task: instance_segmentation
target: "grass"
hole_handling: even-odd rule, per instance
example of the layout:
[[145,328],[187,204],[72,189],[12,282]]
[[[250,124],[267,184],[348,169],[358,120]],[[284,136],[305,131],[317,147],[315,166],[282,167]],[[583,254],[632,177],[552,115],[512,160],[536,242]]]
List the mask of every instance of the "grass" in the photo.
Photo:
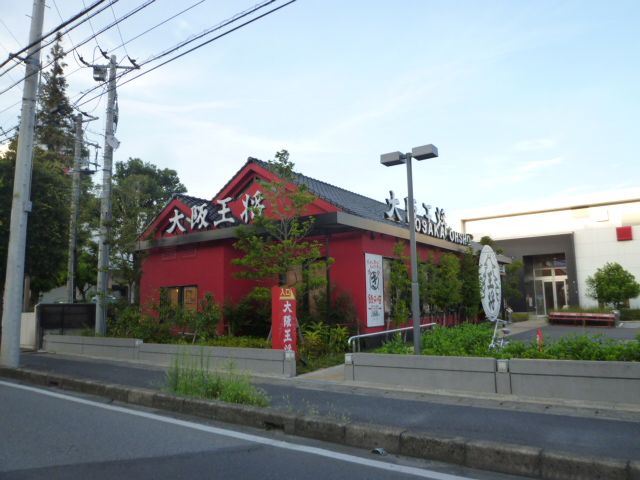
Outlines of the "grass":
[[252,385],[248,375],[235,373],[231,365],[225,374],[209,371],[202,357],[199,362],[188,361],[183,357],[174,359],[167,373],[167,390],[171,393],[183,396],[207,399],[212,399],[232,403],[264,407],[269,406],[270,400],[265,391]]

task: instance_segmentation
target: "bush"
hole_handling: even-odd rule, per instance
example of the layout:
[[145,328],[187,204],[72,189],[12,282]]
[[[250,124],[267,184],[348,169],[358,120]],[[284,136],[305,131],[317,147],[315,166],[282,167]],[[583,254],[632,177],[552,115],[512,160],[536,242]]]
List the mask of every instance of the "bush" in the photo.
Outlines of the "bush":
[[620,311],[620,320],[623,321],[627,321],[640,320],[640,309],[623,309],[621,310]]
[[300,346],[300,352],[302,356],[308,359],[316,358],[326,355],[346,352],[347,342],[350,333],[346,327],[337,325],[331,326],[320,321],[316,321],[302,326],[303,336],[303,341]]
[[529,318],[529,313],[527,312],[515,312],[513,313],[512,314],[512,321],[514,322],[518,322],[527,321]]
[[[576,335],[545,343],[541,348],[534,342],[513,341],[499,350],[489,350],[494,325],[489,323],[475,325],[465,324],[456,327],[446,328],[439,327],[423,334],[423,355],[456,356],[467,356],[507,358],[578,360],[615,361],[640,361],[640,333],[633,341],[620,341],[606,338],[601,335]],[[412,347],[406,344],[399,334],[375,351],[379,353],[408,354],[413,352]]]
[[228,324],[230,334],[237,336],[245,335],[266,337],[269,331],[271,319],[271,294],[269,288],[256,288],[252,292],[242,299],[236,305],[227,300],[223,308],[225,322]]

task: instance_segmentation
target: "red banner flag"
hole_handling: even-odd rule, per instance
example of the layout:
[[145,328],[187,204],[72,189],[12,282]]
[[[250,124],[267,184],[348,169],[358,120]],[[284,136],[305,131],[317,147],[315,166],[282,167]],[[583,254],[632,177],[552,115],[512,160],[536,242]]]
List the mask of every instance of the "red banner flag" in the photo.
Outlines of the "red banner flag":
[[297,352],[297,323],[295,289],[286,287],[272,287],[272,348]]
[[538,327],[536,337],[536,341],[538,346],[538,350],[541,351],[543,350],[544,343],[544,339],[542,329]]

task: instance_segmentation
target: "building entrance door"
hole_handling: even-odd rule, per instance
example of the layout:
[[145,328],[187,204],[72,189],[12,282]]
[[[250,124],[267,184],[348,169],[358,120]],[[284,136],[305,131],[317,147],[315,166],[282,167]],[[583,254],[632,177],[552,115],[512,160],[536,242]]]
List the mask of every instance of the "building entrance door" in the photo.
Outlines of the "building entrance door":
[[541,315],[547,315],[549,310],[555,310],[560,309],[568,305],[567,300],[567,275],[554,275],[550,277],[536,277],[534,284],[535,286],[536,308],[536,314]]

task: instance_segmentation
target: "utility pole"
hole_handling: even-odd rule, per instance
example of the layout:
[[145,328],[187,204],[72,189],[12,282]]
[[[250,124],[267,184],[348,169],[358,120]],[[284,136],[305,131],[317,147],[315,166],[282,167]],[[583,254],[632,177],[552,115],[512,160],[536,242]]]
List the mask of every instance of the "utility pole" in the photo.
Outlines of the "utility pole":
[[96,318],[95,333],[103,336],[106,332],[107,292],[109,273],[109,261],[111,220],[112,216],[111,207],[111,184],[113,153],[113,146],[117,141],[114,136],[114,123],[116,92],[116,55],[111,55],[110,62],[108,88],[108,98],[106,115],[105,138],[103,164],[103,173],[101,197],[101,208],[99,241],[96,307]]
[[[31,209],[30,196],[34,132],[35,128],[36,98],[40,66],[40,41],[30,48],[24,61],[26,65],[20,125],[18,140],[10,226],[2,321],[2,336],[0,348],[0,365],[15,368],[19,367],[20,345],[20,328],[24,288],[23,289],[28,213]],[[34,0],[30,27],[29,44],[36,42],[42,34],[45,0]]]
[[74,303],[75,299],[75,276],[76,254],[77,232],[77,225],[79,204],[80,192],[80,163],[82,152],[82,141],[83,137],[82,122],[82,114],[78,113],[75,117],[75,143],[74,158],[72,174],[72,197],[69,234],[68,272],[67,285],[67,303]]

